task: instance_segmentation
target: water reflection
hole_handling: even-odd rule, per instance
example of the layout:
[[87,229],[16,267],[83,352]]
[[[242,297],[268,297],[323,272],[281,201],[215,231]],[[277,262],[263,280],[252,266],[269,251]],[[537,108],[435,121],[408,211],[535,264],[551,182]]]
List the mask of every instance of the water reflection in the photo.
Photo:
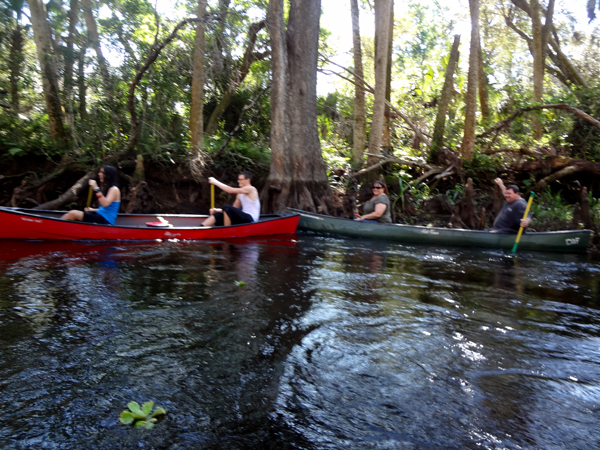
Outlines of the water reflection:
[[[0,408],[4,413],[0,428],[0,448],[162,448],[169,449],[290,448],[321,449],[409,448],[593,448],[600,439],[600,351],[599,266],[583,257],[523,254],[516,259],[500,252],[424,248],[374,242],[301,236],[300,241],[263,239],[205,242],[169,242],[97,245],[87,243],[13,247],[0,256]],[[169,412],[152,432],[128,429],[117,420],[129,400],[153,400]]]

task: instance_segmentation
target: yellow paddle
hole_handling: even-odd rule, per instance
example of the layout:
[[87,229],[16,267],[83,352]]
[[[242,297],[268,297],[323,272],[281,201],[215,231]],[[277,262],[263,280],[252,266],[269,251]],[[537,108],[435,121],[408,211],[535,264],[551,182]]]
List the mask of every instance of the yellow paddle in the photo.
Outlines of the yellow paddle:
[[[523,216],[524,221],[527,217],[530,210],[534,195],[533,191],[532,193],[531,191],[530,197],[528,201],[526,209]],[[520,227],[519,231],[518,232],[516,240],[512,249],[512,254],[516,253],[517,247],[523,232],[523,227]]]
[[211,184],[211,209],[214,209],[214,186],[215,185]]
[[92,194],[93,190],[92,186],[90,184],[88,194],[86,207],[89,208],[91,203]]

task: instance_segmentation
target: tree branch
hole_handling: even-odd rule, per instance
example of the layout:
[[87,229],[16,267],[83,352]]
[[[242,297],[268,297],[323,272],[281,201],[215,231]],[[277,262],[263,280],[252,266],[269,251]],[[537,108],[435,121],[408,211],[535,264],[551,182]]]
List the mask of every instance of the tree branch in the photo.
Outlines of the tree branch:
[[476,136],[477,139],[482,139],[495,132],[498,132],[504,129],[507,129],[511,122],[520,116],[527,112],[544,109],[559,109],[568,111],[587,121],[595,127],[600,130],[600,121],[597,120],[583,111],[568,104],[545,104],[547,105],[532,106],[519,109],[506,119],[497,123],[486,131]]
[[[424,134],[408,117],[388,101],[386,100],[385,102],[398,116],[404,120],[415,133],[424,144],[429,148],[431,147],[431,142]],[[361,78],[356,75],[353,71],[330,60],[321,54],[323,60],[331,64],[341,68],[349,73],[355,77],[355,80],[361,80],[364,85],[366,91],[372,94],[374,93],[374,88]],[[336,73],[332,71],[333,73],[350,82],[358,86],[357,81],[353,81]]]

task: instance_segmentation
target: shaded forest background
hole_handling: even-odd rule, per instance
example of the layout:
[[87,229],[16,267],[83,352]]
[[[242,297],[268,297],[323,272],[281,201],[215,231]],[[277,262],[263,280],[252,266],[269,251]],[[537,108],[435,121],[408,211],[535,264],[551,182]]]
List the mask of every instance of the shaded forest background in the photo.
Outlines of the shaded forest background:
[[[339,0],[351,13],[345,26],[353,30],[353,42],[336,42],[320,21],[321,2],[316,0],[202,0],[179,3],[180,19],[157,11],[156,4],[142,0],[49,0],[0,0],[0,205],[67,209],[84,205],[88,180],[102,163],[119,167],[124,198],[123,212],[207,212],[209,175],[232,185],[239,170],[254,172],[266,213],[290,206],[350,217],[366,198],[365,187],[376,177],[389,184],[396,222],[475,228],[489,227],[502,202],[491,181],[498,176],[536,193],[534,229],[596,228],[600,214],[600,101],[600,31],[594,26],[599,5],[593,0],[579,4],[550,0],[465,0],[460,10],[433,0],[413,0],[396,6],[392,0]],[[329,93],[317,96],[316,71],[337,79]],[[371,34],[360,34],[363,21],[375,23]],[[220,204],[231,200],[222,195]]]

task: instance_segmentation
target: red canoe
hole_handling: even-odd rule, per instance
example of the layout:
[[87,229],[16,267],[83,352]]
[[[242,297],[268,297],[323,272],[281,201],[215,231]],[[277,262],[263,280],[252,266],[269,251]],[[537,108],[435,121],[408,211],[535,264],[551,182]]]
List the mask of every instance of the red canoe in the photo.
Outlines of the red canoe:
[[[115,225],[102,225],[60,220],[64,211],[51,211],[4,207],[0,207],[0,239],[48,239],[71,240],[139,240],[172,239],[206,240],[295,233],[299,220],[299,214],[279,215],[261,215],[260,220],[255,223],[222,227],[204,227],[198,226],[209,216],[191,215],[175,215],[119,214]],[[162,226],[155,226],[162,221],[167,222]]]

